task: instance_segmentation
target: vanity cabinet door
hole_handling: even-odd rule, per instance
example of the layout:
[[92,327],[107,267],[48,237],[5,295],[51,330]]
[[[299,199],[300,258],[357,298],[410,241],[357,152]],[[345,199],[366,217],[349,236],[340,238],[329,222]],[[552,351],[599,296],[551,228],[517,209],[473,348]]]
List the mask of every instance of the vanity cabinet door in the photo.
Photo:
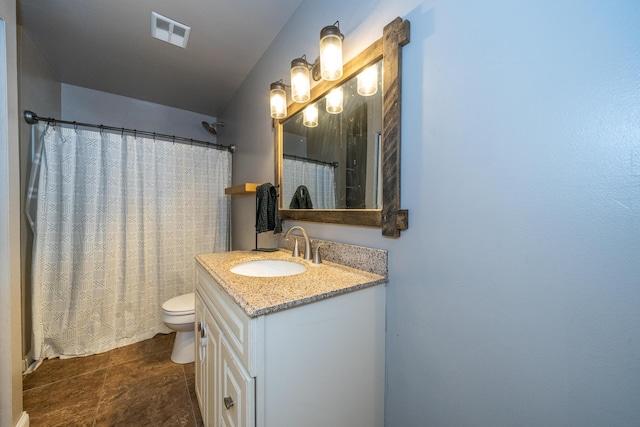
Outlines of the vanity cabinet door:
[[196,385],[196,392],[203,420],[206,427],[214,427],[220,410],[219,399],[219,368],[220,350],[219,345],[221,337],[221,331],[199,293],[196,292],[195,314],[196,318],[196,361],[195,365]]
[[254,373],[255,365],[255,344],[251,341],[256,324],[255,319],[250,319],[246,314],[241,307],[237,305],[211,276],[199,267],[197,271],[198,289],[208,309],[213,315],[221,330],[234,352],[240,359],[250,373]]
[[248,373],[237,356],[234,353],[226,337],[222,334],[220,342],[221,393],[220,398],[220,425],[227,427],[254,427],[255,421],[254,410],[255,412],[255,397],[254,380]]
[[207,384],[207,412],[203,419],[207,427],[212,427],[216,426],[216,421],[220,412],[219,395],[220,397],[220,372],[219,368],[220,352],[221,330],[208,309],[205,309],[206,347],[206,375],[205,380]]
[[206,409],[205,405],[207,396],[206,370],[206,341],[203,342],[202,337],[203,330],[205,330],[205,308],[199,293],[195,292],[195,321],[194,325],[195,331],[195,344],[196,349],[195,362],[195,389],[198,402],[203,419],[206,419]]

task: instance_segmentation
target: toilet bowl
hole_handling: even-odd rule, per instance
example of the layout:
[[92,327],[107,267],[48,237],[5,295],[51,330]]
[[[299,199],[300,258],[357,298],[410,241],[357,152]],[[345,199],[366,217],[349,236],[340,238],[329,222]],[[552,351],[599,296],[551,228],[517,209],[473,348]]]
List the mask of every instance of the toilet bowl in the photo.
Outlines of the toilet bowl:
[[176,335],[171,357],[172,361],[179,364],[184,364],[194,362],[195,358],[195,335],[194,330],[195,308],[195,296],[193,292],[172,298],[165,302],[162,306],[162,319],[166,326],[175,331]]

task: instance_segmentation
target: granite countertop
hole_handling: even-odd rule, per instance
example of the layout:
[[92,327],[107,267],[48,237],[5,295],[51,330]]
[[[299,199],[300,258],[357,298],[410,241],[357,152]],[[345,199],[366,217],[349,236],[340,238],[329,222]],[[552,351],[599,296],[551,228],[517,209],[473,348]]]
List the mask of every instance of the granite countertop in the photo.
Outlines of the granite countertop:
[[[243,310],[250,318],[317,301],[372,286],[387,283],[387,277],[327,261],[320,264],[314,264],[301,258],[292,258],[291,251],[282,249],[276,252],[234,251],[221,253],[203,254],[196,256],[196,260]],[[271,259],[293,261],[303,264],[308,268],[305,272],[296,275],[280,277],[254,277],[242,276],[231,272],[230,268],[237,264],[249,261]]]

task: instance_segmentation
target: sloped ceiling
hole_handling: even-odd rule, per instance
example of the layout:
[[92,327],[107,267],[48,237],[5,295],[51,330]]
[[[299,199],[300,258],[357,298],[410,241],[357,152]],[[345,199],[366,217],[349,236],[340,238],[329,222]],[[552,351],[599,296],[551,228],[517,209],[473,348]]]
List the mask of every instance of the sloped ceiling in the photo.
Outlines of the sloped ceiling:
[[[95,0],[85,1],[63,0],[18,0],[18,18],[25,31],[43,55],[61,82],[143,100],[217,117],[229,100],[302,0]],[[152,11],[192,27],[186,50],[151,37],[151,17]]]

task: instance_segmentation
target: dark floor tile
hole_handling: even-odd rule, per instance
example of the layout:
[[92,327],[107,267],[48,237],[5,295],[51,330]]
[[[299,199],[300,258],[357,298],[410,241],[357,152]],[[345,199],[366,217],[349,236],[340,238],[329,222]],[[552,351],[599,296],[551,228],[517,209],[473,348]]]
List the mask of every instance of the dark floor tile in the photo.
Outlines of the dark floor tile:
[[155,384],[161,386],[178,381],[184,381],[184,371],[181,365],[173,363],[170,359],[170,355],[166,353],[156,353],[124,363],[107,367],[104,391],[107,399],[113,390],[119,389],[123,389],[143,383]]
[[182,364],[185,374],[186,375],[195,379],[195,364],[193,361],[192,363]]
[[169,357],[171,353],[175,337],[175,333],[169,334],[158,334],[152,338],[147,340],[123,347],[112,350],[111,353],[110,365],[116,365],[160,353],[164,354],[168,353]]
[[151,339],[95,356],[62,360],[57,359],[47,360],[33,373],[24,377],[24,408],[30,415],[31,426],[61,427],[74,426],[204,426],[195,395],[195,363],[180,365],[171,362],[170,357],[175,334],[158,335]]
[[182,376],[176,381],[163,383],[158,381],[148,380],[138,381],[112,389],[104,395],[97,414],[95,426],[195,426],[194,416],[185,380]]
[[106,370],[102,369],[58,381],[30,389],[23,393],[23,400],[24,410],[29,412],[31,426],[42,426],[73,425],[74,421],[78,425],[90,425],[95,415],[104,381]]
[[110,352],[83,357],[64,359],[57,358],[44,360],[40,366],[33,372],[23,377],[23,390],[26,390],[74,376],[102,369],[107,365],[110,359]]
[[93,427],[95,420],[95,409],[94,411],[85,415],[79,414],[70,414],[69,418],[62,422],[58,424],[52,424],[48,422],[45,424],[34,424],[32,421],[30,424],[31,427],[71,427]]
[[195,387],[195,363],[183,364],[188,390],[194,414],[195,421],[194,426],[197,427],[203,427],[204,425],[199,405],[196,394]]

